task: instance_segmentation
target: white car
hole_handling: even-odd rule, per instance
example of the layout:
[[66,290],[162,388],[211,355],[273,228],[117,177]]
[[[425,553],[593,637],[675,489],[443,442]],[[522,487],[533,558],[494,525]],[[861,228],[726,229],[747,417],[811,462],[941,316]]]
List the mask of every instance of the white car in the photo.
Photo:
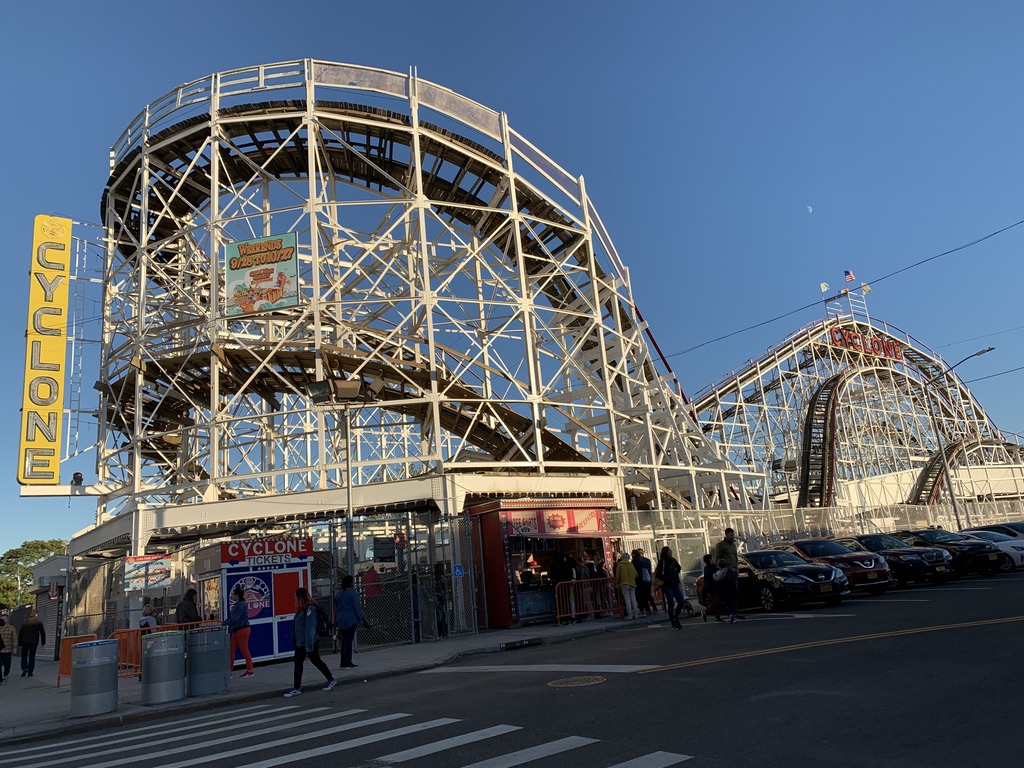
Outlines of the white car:
[[977,531],[991,531],[1000,533],[1008,536],[1012,538],[1024,539],[1024,522],[1007,522],[1003,523],[991,524],[976,526],[963,530],[962,533],[970,535]]
[[985,540],[994,544],[1004,553],[1000,561],[1000,572],[1008,572],[1024,568],[1024,539],[1016,538],[995,531],[977,529],[961,531],[962,535]]

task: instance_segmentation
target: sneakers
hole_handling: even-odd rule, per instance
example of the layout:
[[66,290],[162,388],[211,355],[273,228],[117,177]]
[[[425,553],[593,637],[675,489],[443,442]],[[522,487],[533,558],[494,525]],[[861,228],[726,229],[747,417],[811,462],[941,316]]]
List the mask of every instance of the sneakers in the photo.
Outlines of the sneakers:
[[243,672],[240,676],[240,678],[247,678],[254,677],[254,671],[250,670]]
[[728,621],[729,624],[733,624],[736,622],[737,618],[734,614],[732,617],[731,615]]
[[322,691],[330,691],[335,687],[337,683],[337,679],[331,679],[323,686]]
[[357,668],[358,665],[357,665],[353,663],[346,665],[342,665],[341,669],[352,669]]
[[701,611],[701,617],[703,622],[707,624],[708,620],[706,611]]
[[289,698],[300,695],[302,694],[302,690],[298,688],[294,688],[287,691],[283,694],[284,697]]

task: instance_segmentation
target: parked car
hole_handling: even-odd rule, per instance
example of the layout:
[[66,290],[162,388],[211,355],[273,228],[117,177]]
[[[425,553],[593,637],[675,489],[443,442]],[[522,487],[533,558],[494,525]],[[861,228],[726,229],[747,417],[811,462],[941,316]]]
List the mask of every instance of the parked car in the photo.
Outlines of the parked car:
[[892,535],[912,546],[933,548],[938,546],[951,553],[953,566],[957,575],[972,573],[996,573],[999,569],[1000,551],[993,543],[971,538],[964,535],[941,529],[922,529],[894,531]]
[[1003,572],[1009,572],[1024,567],[1024,539],[1019,539],[990,530],[969,530],[960,531],[965,535],[991,542],[997,546],[1002,552],[999,569]]
[[790,552],[778,550],[760,550],[746,553],[739,558],[739,599],[741,607],[760,607],[769,612],[777,610],[783,606],[815,601],[822,601],[829,605],[838,605],[849,592],[849,584],[843,571],[829,565],[812,563]]
[[793,553],[808,560],[834,566],[843,570],[851,589],[864,589],[873,594],[883,594],[894,582],[889,568],[884,558],[873,553],[857,552],[830,539],[803,539],[776,543],[775,548]]
[[1000,533],[1018,539],[1024,539],[1024,522],[1008,522],[1004,523],[976,526],[974,526],[963,530],[960,532],[969,535],[974,531],[978,531],[985,530]]
[[835,538],[836,542],[854,551],[865,551],[874,553],[883,557],[890,568],[894,586],[901,586],[909,582],[929,581],[935,583],[944,583],[953,575],[952,556],[946,549],[938,548],[910,547],[903,541],[888,534],[877,533]]

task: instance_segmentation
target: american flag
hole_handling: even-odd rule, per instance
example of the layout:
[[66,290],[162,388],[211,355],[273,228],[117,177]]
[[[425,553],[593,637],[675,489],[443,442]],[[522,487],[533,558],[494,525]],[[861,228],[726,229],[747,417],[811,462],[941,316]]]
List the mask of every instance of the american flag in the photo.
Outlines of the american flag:
[[855,277],[853,271],[849,270],[844,271],[845,280],[847,283],[855,281]]

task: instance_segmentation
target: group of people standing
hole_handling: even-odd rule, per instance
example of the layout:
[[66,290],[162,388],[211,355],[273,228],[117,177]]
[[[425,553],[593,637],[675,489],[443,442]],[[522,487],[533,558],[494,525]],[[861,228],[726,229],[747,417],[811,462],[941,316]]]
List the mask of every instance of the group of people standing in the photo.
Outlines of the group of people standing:
[[[738,568],[738,548],[733,528],[725,528],[723,540],[718,543],[713,552],[703,555],[703,584],[701,602],[705,607],[702,613],[702,620],[707,623],[709,614],[714,614],[716,623],[732,623],[745,618],[739,611]],[[728,612],[728,620],[722,618],[723,610]]]
[[33,609],[16,633],[8,613],[0,613],[0,684],[11,676],[12,658],[16,646],[21,649],[21,677],[32,677],[35,669],[36,652],[40,645],[45,646],[46,642],[45,628],[36,611]]

